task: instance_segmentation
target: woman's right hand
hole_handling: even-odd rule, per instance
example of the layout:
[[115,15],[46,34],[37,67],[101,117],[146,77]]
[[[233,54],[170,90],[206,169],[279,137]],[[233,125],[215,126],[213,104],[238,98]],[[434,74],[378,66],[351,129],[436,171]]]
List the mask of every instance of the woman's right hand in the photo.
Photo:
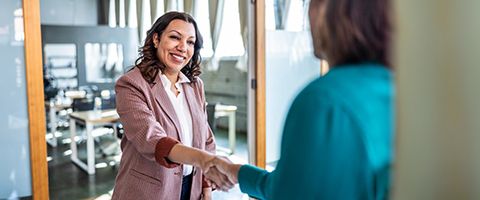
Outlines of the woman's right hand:
[[206,178],[213,182],[220,190],[225,191],[232,188],[238,181],[238,171],[241,165],[237,165],[233,163],[226,157],[214,156],[216,157],[207,163],[208,169],[204,170]]

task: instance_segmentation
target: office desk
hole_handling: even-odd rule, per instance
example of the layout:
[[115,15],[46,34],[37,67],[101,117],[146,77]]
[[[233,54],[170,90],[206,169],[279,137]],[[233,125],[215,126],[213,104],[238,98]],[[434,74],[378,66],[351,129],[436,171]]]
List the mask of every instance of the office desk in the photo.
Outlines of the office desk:
[[[110,110],[94,111],[90,111],[72,112],[70,115],[71,148],[72,153],[71,156],[71,160],[81,168],[89,174],[95,174],[95,157],[94,136],[92,135],[93,127],[100,125],[110,125],[115,123],[120,119],[115,109]],[[84,124],[86,128],[87,140],[87,163],[85,163],[78,158],[77,145],[75,140],[76,132],[76,123]],[[116,126],[113,126],[115,130]]]
[[233,154],[235,150],[236,136],[236,132],[235,134],[236,128],[236,120],[235,116],[237,108],[237,107],[238,106],[217,104],[216,106],[215,104],[215,114],[214,112],[215,119],[221,117],[228,117],[228,132],[229,142],[230,154]]

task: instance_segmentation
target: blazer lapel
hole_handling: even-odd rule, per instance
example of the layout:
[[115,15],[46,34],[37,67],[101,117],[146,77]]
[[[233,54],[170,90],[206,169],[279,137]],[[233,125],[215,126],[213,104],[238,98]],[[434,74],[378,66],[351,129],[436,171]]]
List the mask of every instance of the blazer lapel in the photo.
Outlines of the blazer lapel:
[[181,143],[183,141],[183,137],[181,133],[181,130],[179,121],[173,106],[163,86],[160,76],[158,75],[155,80],[156,84],[152,87],[152,90],[158,103],[160,106],[164,111],[168,117],[173,123],[177,131],[177,135]]
[[185,83],[187,84],[182,84],[185,93],[185,97],[189,107],[192,119],[192,146],[198,148],[200,148],[201,135],[200,134],[201,121],[202,117],[200,115],[201,112],[198,111],[199,107],[196,103],[197,96],[196,98],[195,93],[192,86],[193,83]]

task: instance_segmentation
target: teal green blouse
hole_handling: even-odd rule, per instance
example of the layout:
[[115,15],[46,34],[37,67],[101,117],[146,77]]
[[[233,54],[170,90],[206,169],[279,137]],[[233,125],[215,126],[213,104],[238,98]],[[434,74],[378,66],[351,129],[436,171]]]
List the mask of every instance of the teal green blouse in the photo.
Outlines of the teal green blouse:
[[283,132],[281,148],[281,155],[275,170],[270,173],[262,169],[248,165],[241,166],[238,176],[241,191],[259,199],[286,200],[303,199],[325,199],[329,200],[338,199],[344,200],[353,199],[388,199],[389,179],[392,160],[392,151],[394,127],[394,89],[391,71],[383,66],[374,64],[351,65],[337,66],[324,76],[313,81],[300,92],[292,104],[287,116]]

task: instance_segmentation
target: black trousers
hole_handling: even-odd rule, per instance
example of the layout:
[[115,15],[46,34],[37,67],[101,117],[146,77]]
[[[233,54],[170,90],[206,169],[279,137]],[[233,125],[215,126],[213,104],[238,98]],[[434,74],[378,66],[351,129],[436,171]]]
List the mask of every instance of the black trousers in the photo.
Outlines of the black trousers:
[[189,200],[190,198],[192,182],[193,177],[193,173],[190,173],[192,174],[183,177],[182,183],[182,187],[180,200]]

